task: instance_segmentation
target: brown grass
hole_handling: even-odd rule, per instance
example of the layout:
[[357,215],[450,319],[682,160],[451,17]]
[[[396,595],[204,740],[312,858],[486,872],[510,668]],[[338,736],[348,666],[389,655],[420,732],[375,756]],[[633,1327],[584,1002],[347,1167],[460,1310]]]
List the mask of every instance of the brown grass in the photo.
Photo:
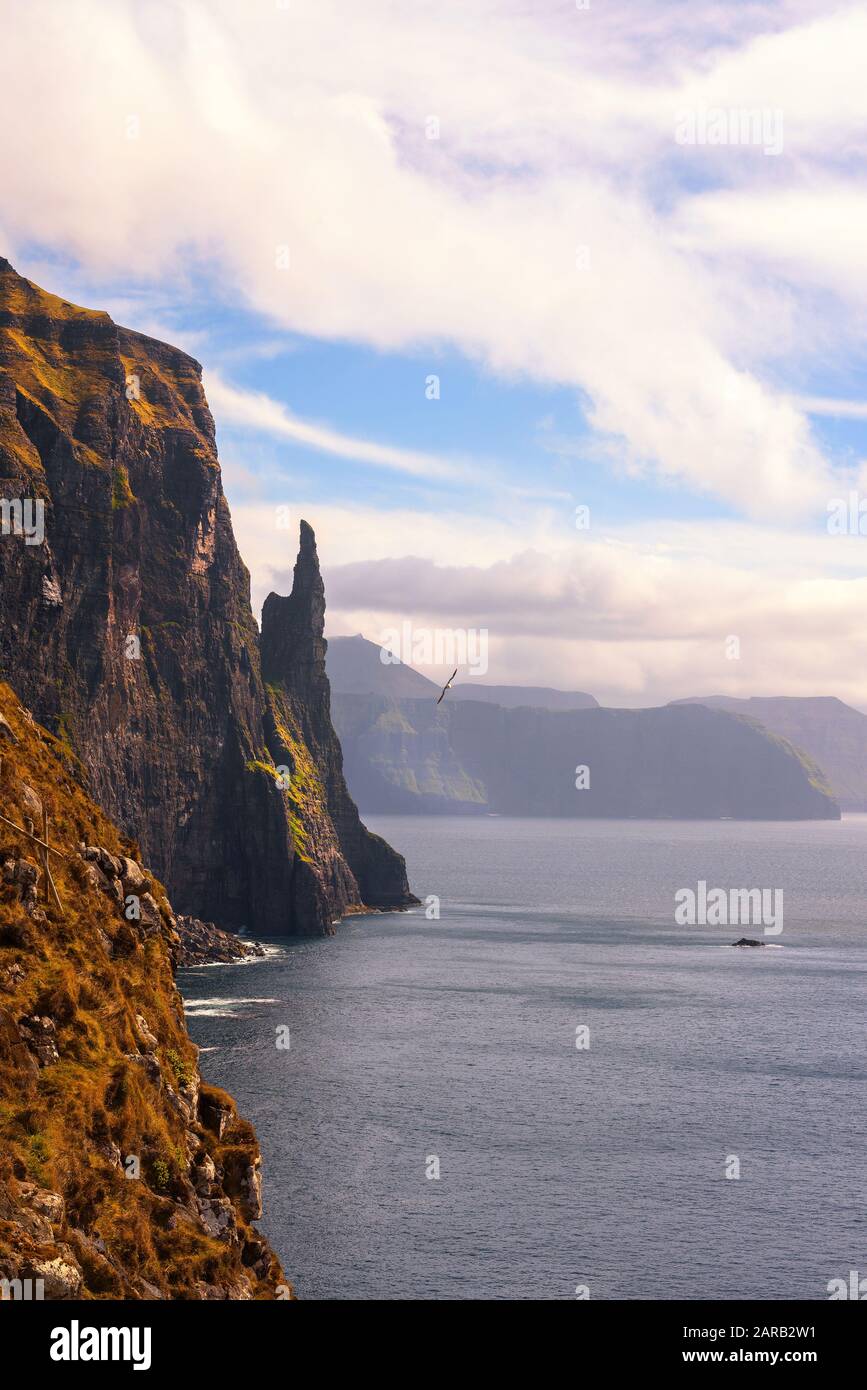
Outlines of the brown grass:
[[[12,990],[0,988],[0,1006],[17,1019],[26,1014],[50,1015],[56,1021],[60,1060],[23,1081],[21,1071],[0,1062],[0,1183],[28,1178],[65,1195],[69,1228],[64,1237],[76,1241],[76,1227],[101,1238],[114,1256],[170,1297],[194,1298],[197,1279],[232,1281],[240,1272],[240,1255],[178,1217],[177,1196],[186,1180],[185,1124],[140,1066],[123,1055],[139,1051],[134,1015],[141,1012],[155,1036],[164,1079],[176,1089],[197,1074],[197,1052],[188,1037],[172,972],[168,940],[158,934],[142,944],[124,923],[119,908],[103,891],[87,886],[87,871],[77,852],[80,840],[103,846],[114,854],[129,854],[133,847],[86,796],[56,738],[26,720],[12,691],[0,683],[0,709],[20,741],[16,745],[0,738],[0,805],[5,816],[22,826],[26,814],[21,795],[22,782],[30,785],[42,799],[49,815],[49,840],[68,857],[51,861],[65,916],[41,902],[47,921],[33,923],[17,900],[17,888],[0,881],[0,981],[13,963],[24,967],[24,977]],[[237,1148],[256,1144],[251,1128],[235,1117],[222,1145],[202,1129],[201,1143],[217,1156],[221,1147],[231,1147],[233,1166],[242,1160]],[[86,1297],[117,1297],[117,1277],[90,1255],[82,1264],[87,1280]],[[98,1151],[107,1140],[141,1159],[141,1179],[131,1180]],[[35,860],[34,846],[6,826],[1,826],[0,851]],[[162,886],[155,882],[153,893],[166,915],[171,911]],[[112,958],[105,951],[101,934],[127,951]],[[210,1087],[234,1112],[232,1099]],[[263,1285],[258,1296],[273,1297],[273,1289]]]

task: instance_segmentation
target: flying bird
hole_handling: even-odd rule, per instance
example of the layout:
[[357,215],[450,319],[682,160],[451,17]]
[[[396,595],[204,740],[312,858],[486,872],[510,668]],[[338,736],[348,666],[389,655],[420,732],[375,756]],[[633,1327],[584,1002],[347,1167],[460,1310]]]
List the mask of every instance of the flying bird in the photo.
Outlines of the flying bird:
[[440,694],[436,703],[438,705],[442,700],[447,690],[450,689],[455,678],[458,673],[458,669],[457,667],[443,688],[441,694]]

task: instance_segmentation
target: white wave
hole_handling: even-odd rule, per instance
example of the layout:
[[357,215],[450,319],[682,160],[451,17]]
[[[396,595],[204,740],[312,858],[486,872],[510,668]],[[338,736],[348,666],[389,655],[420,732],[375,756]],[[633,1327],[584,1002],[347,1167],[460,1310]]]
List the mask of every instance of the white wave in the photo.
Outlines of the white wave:
[[237,1016],[237,1011],[247,1006],[274,1004],[279,1003],[279,999],[271,998],[247,997],[214,997],[198,999],[185,999],[184,1004],[186,1015],[190,1017],[220,1016],[227,1017]]
[[234,1018],[239,1016],[235,1010],[227,1008],[213,1008],[207,1008],[192,1012],[187,1008],[187,1017],[200,1018],[210,1017],[217,1018]]
[[232,1005],[255,1004],[267,1004],[281,1002],[277,999],[270,997],[219,996],[215,997],[203,998],[191,1001],[192,1005]]

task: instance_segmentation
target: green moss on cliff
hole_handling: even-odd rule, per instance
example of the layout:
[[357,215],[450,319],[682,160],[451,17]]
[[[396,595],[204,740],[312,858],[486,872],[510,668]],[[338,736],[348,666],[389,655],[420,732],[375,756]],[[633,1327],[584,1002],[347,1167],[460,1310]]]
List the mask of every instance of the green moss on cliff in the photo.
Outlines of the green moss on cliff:
[[279,686],[269,684],[266,688],[277,738],[288,756],[291,776],[286,794],[290,804],[290,820],[296,853],[310,861],[313,840],[312,827],[328,815],[327,795],[314,759],[306,744],[288,698]]
[[119,463],[113,470],[112,477],[112,509],[114,510],[128,506],[136,501],[131,487],[127,469]]
[[[266,774],[286,797],[288,817],[294,851],[297,856],[306,862],[312,862],[311,849],[312,841],[304,816],[311,808],[311,801],[316,794],[311,791],[311,758],[303,744],[296,742],[291,749],[287,741],[288,731],[284,729],[281,736],[290,754],[289,777],[285,780],[285,774],[281,774],[274,762],[257,759],[248,760],[245,765],[248,771]],[[316,799],[316,808],[322,804]]]

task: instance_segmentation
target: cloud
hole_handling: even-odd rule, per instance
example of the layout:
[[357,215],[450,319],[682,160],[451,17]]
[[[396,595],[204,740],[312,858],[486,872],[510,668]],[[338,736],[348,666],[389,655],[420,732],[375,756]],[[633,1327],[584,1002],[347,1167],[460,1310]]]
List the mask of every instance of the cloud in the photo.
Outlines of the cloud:
[[[303,479],[289,482],[292,513],[315,523],[327,580],[331,630],[372,632],[406,616],[436,624],[490,626],[493,664],[489,678],[584,687],[611,701],[644,702],[700,692],[834,693],[867,702],[857,662],[865,589],[861,539],[824,535],[825,504],[848,485],[812,434],[811,415],[864,419],[863,407],[827,379],[811,391],[808,370],[818,360],[825,369],[864,347],[867,93],[861,69],[867,26],[863,8],[838,4],[820,15],[804,0],[733,5],[706,0],[683,4],[573,7],[558,0],[431,0],[241,6],[230,0],[68,0],[2,4],[5,41],[0,50],[0,115],[14,135],[0,146],[5,246],[60,250],[96,283],[159,288],[159,306],[212,297],[258,311],[264,340],[285,330],[438,360],[449,347],[505,380],[573,387],[596,434],[580,452],[597,462],[720,498],[747,523],[657,523],[576,537],[546,473],[509,492],[492,474],[488,512],[446,514],[304,503]],[[246,436],[284,440],[387,473],[451,484],[462,461],[388,443],[388,417],[377,440],[359,439],[210,373],[207,386],[218,423]],[[782,110],[785,138],[779,157],[748,147],[677,146],[677,112],[720,106]],[[291,583],[296,534],[278,529],[274,507],[251,501],[232,507],[241,550],[253,567],[255,601]],[[230,476],[256,482],[249,455],[233,453]],[[742,636],[741,660],[725,658],[727,635]],[[549,447],[568,455],[570,439],[550,431]]]
[[[254,606],[258,608],[270,588],[286,594],[291,587],[297,540],[296,521],[303,515],[314,525],[325,579],[328,635],[362,632],[375,642],[408,619],[416,626],[446,629],[486,629],[490,637],[489,681],[587,689],[609,704],[649,704],[698,693],[832,694],[867,706],[867,679],[853,655],[859,651],[867,587],[864,538],[828,535],[824,511],[811,531],[786,531],[742,522],[642,522],[604,534],[567,532],[543,511],[528,514],[519,544],[513,523],[466,514],[437,518],[407,510],[385,516],[373,509],[329,507],[299,501],[290,531],[277,529],[273,507],[253,505],[232,508],[242,553],[254,558]],[[740,638],[740,658],[729,659],[726,638]]]
[[816,415],[859,420],[867,419],[867,402],[863,401],[842,400],[819,397],[802,397],[797,400],[798,407],[806,413]]
[[[787,581],[768,573],[677,554],[664,555],[629,541],[619,545],[592,544],[554,555],[524,552],[484,569],[407,559],[360,563],[326,572],[327,594],[343,632],[362,631],[374,641],[408,617],[416,628],[483,630],[490,635],[490,680],[589,689],[607,703],[652,703],[695,693],[837,694],[864,703],[867,683],[854,663],[840,662],[841,652],[858,650],[867,585],[864,575],[833,576],[815,571]],[[738,637],[739,656],[730,659],[729,637]]]
[[[867,189],[856,180],[814,176],[795,184],[780,180],[774,187],[714,190],[685,200],[679,215],[680,234],[686,247],[715,257],[740,258],[741,264],[786,281],[801,295],[818,289],[837,296],[843,306],[856,304],[861,311],[867,301]],[[850,313],[841,319],[860,334],[863,323]],[[834,330],[839,332],[840,314],[834,316]],[[829,314],[828,304],[822,305],[822,313]]]
[[787,24],[784,6],[767,6],[765,12],[766,32],[755,33],[745,42],[719,54],[706,70],[692,73],[681,84],[679,96],[683,105],[689,107],[779,110],[784,114],[786,146],[800,157],[818,153],[822,159],[840,157],[863,149],[867,140],[867,98],[863,78],[863,56],[867,42],[867,14],[861,4],[841,4],[816,17],[814,6],[802,8],[799,22]]
[[[649,546],[634,537],[616,543],[588,542],[546,555],[528,550],[489,566],[440,566],[429,560],[402,559],[366,562],[329,569],[325,577],[333,631],[363,632],[374,641],[409,617],[415,628],[485,630],[491,651],[487,680],[587,689],[608,704],[648,704],[697,693],[835,694],[861,704],[867,700],[867,682],[855,663],[841,660],[841,654],[858,651],[867,584],[862,572],[834,574],[833,546],[858,546],[858,541],[824,538],[825,559],[786,576],[775,574],[773,552],[742,567],[723,559]],[[739,641],[738,659],[731,659],[729,637]],[[704,537],[699,526],[692,543],[698,549]]]
[[305,420],[294,415],[282,404],[264,393],[242,390],[228,384],[217,371],[205,373],[204,384],[210,407],[220,425],[240,427],[278,439],[286,439],[324,453],[429,480],[456,479],[466,475],[466,469],[433,455],[346,436],[326,425]]
[[[832,619],[838,639],[855,640],[859,623],[858,608],[867,594],[867,578],[810,573],[795,580],[761,573],[761,586],[757,586],[755,568],[746,569],[629,540],[578,542],[569,549],[543,554],[530,549],[488,566],[444,565],[416,557],[360,562],[328,570],[329,603],[339,608],[416,615],[416,620],[469,627],[489,627],[501,636],[573,640],[690,642],[710,640],[720,643],[728,631],[761,637],[773,620],[775,634],[800,639],[821,635]],[[829,549],[840,540],[828,538]]]
[[[279,504],[252,500],[232,503],[233,526],[240,550],[251,567],[254,612],[272,588],[283,593],[290,591],[297,548],[297,525],[303,517],[314,526],[320,558],[326,574],[335,566],[367,560],[392,560],[410,553],[448,565],[470,562],[483,567],[494,563],[514,552],[516,532],[521,535],[523,546],[549,549],[556,531],[549,512],[537,508],[534,512],[519,502],[520,531],[514,513],[498,517],[450,511],[437,514],[405,507],[383,512],[372,506],[327,504],[305,496],[300,490]],[[290,510],[287,524],[285,506]]]
[[[857,150],[865,124],[865,96],[854,56],[863,24],[850,7],[808,24],[803,5],[691,7],[687,34],[680,5],[657,6],[639,18],[507,0],[470,6],[450,0],[408,6],[377,0],[353,8],[323,0],[294,0],[289,8],[162,0],[146,7],[120,2],[38,0],[15,11],[0,57],[0,112],[16,135],[1,150],[5,228],[14,241],[60,245],[97,273],[183,281],[192,264],[274,323],[296,332],[418,352],[449,345],[498,374],[572,386],[586,393],[592,424],[630,466],[711,494],[752,516],[806,515],[829,489],[829,470],[802,410],[771,382],[769,322],[789,320],[790,290],[772,286],[752,262],[717,264],[710,202],[690,193],[695,181],[733,185],[738,228],[768,193],[755,180],[775,177],[761,151],[677,150],[672,134],[678,106],[726,99],[785,107],[803,164],[785,165],[801,194],[811,198],[812,160],[827,152],[837,130]],[[313,447],[355,449],[326,428],[271,416],[271,427],[302,432]],[[429,468],[427,456],[370,444],[366,460],[381,466]],[[439,139],[425,138],[430,115],[439,120]],[[685,228],[706,229],[692,244]]]

